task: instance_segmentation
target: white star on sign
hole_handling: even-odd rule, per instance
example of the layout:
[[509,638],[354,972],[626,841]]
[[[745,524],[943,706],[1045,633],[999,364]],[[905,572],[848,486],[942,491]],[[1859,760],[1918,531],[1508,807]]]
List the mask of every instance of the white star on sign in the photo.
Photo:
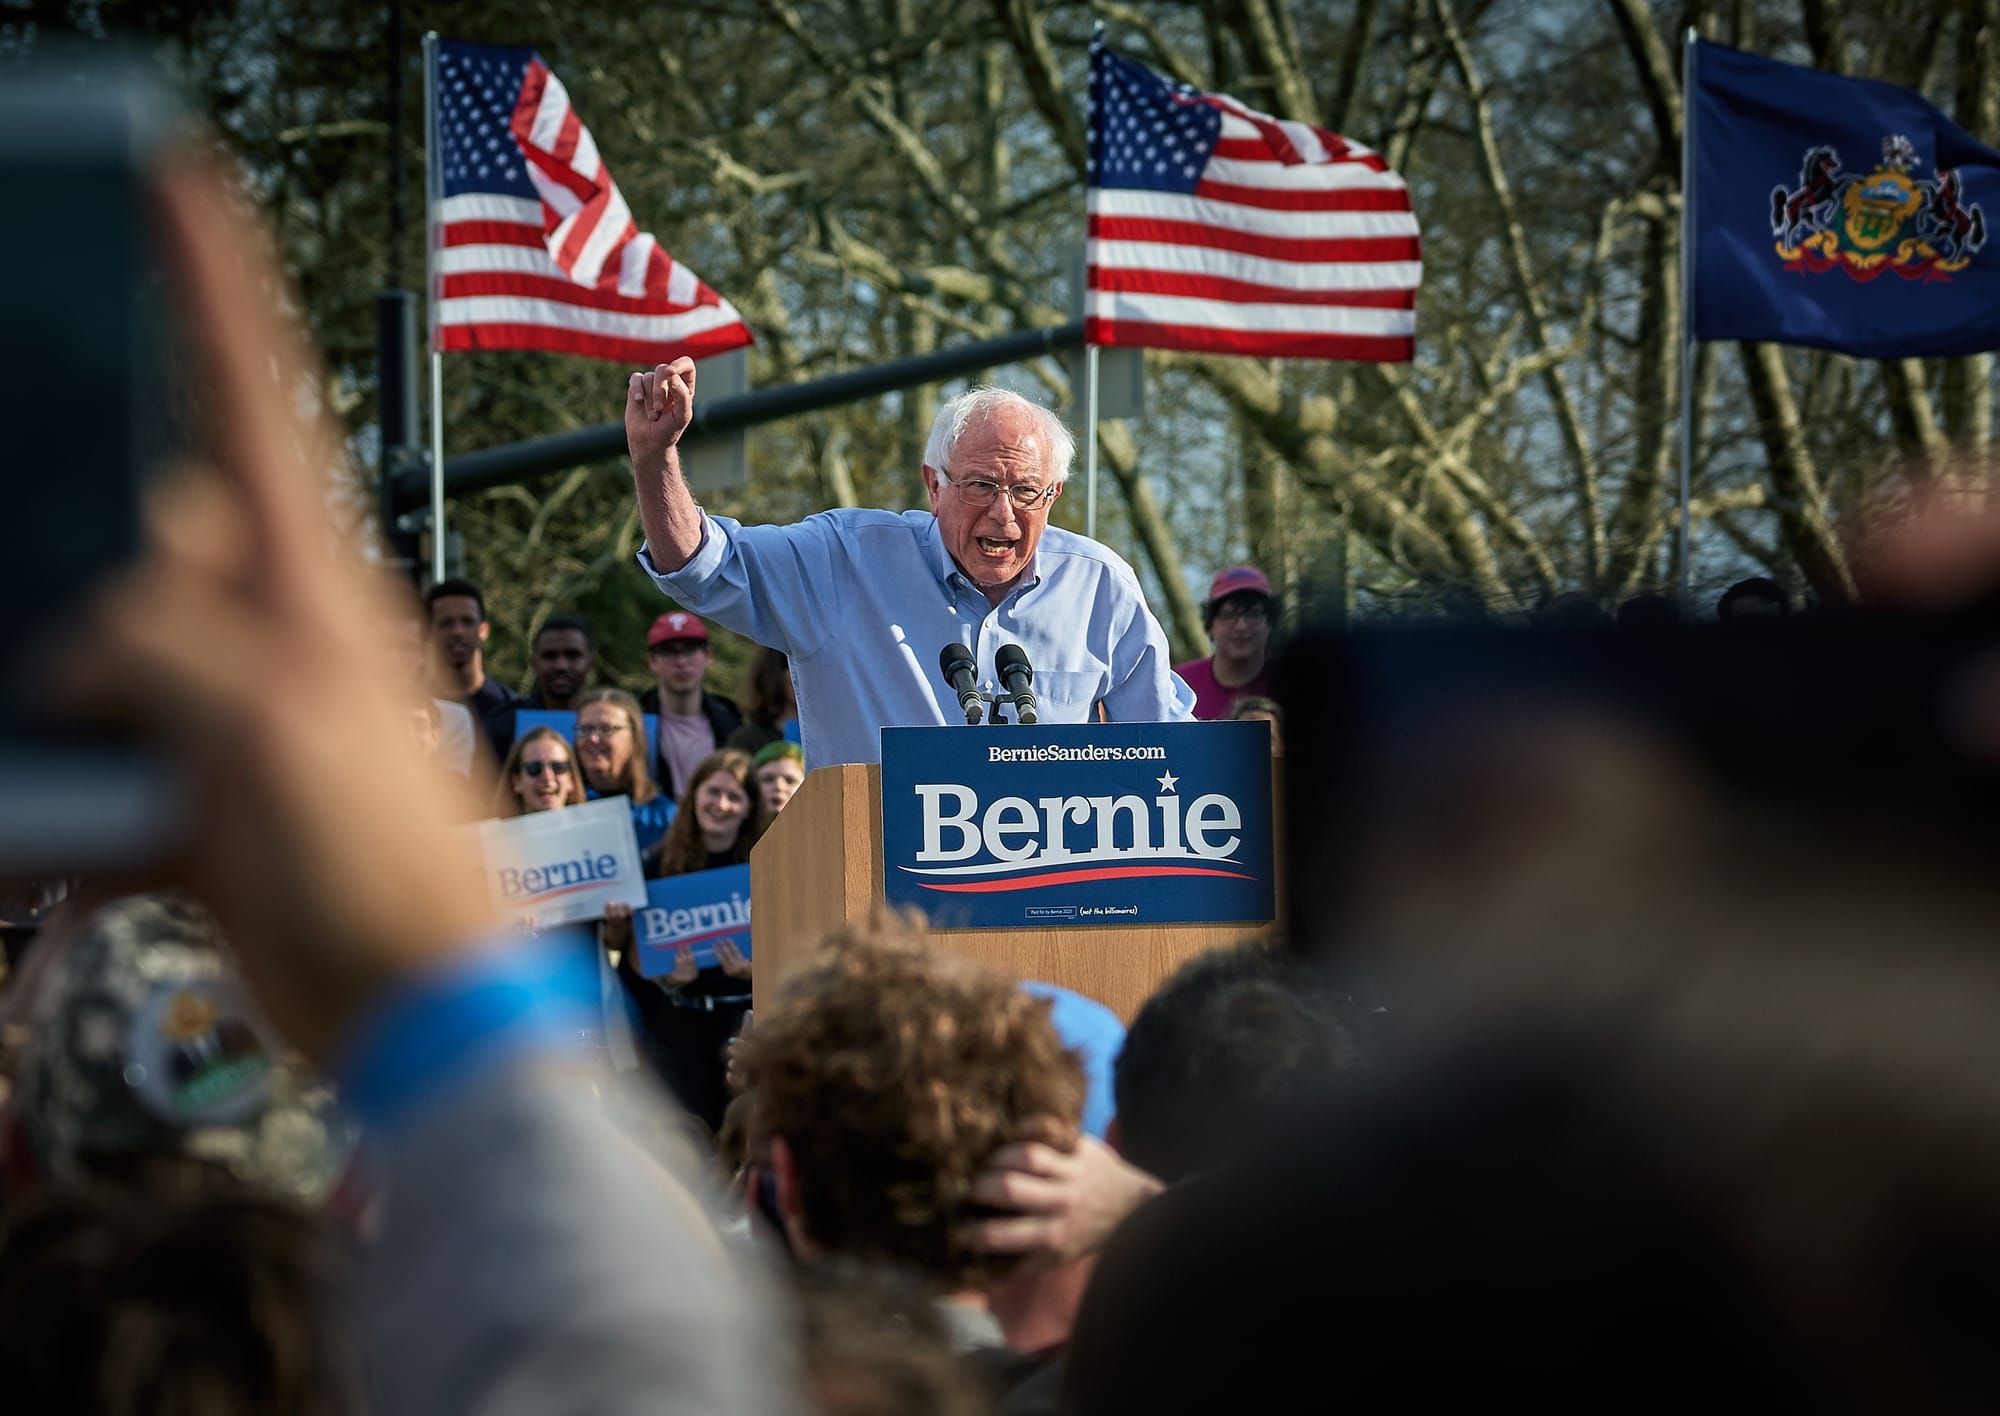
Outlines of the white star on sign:
[[1161,792],[1170,792],[1175,790],[1178,780],[1177,776],[1168,771],[1157,779]]

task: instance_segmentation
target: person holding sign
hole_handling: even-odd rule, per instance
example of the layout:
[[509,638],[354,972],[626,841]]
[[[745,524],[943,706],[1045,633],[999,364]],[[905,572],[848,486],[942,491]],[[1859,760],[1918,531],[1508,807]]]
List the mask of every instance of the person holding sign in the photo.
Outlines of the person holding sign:
[[576,751],[587,798],[623,794],[631,805],[634,832],[641,852],[649,850],[663,837],[675,814],[675,803],[657,786],[646,764],[644,720],[638,700],[622,689],[603,688],[584,693],[577,711]]
[[[725,1052],[751,1003],[751,962],[731,943],[718,944],[716,966],[701,968],[690,949],[679,950],[672,973],[658,980],[642,976],[629,906],[607,906],[602,938],[605,948],[619,950],[619,974],[644,1021],[646,1055],[660,1077],[686,1108],[713,1131],[719,1129],[728,1101]],[[665,837],[644,859],[649,875],[669,876],[745,864],[768,822],[747,754],[726,748],[703,759],[695,768]]]
[[543,727],[532,730],[516,741],[506,757],[494,800],[493,816],[505,818],[584,803],[585,798],[582,783],[568,742],[552,728]]

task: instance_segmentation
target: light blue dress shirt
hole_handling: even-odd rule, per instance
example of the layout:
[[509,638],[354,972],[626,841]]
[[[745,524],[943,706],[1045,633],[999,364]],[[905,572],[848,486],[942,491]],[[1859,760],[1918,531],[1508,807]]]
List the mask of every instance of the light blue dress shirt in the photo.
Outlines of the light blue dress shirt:
[[1021,645],[1034,669],[1034,687],[1042,724],[1094,722],[1099,701],[1112,721],[1184,721],[1192,718],[1193,692],[1172,672],[1168,644],[1129,566],[1103,544],[1052,526],[1045,530],[1027,574],[997,607],[959,570],[944,547],[934,515],[840,508],[791,525],[744,527],[731,518],[704,516],[703,544],[684,568],[668,575],[657,570],[644,546],[637,558],[659,586],[687,608],[790,656],[807,768],[879,760],[881,727],[964,724],[964,715],[938,664],[945,644],[964,643],[976,657],[981,690],[996,694],[995,653],[1007,642]]

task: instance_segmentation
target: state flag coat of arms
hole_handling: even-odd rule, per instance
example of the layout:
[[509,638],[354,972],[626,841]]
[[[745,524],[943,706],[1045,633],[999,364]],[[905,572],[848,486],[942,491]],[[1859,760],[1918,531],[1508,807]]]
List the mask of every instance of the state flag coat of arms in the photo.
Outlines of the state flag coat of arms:
[[2000,154],[1975,140],[1921,95],[1894,85],[1833,75],[1698,41],[1694,57],[1693,170],[1686,174],[1694,235],[1694,337],[1704,339],[1765,340],[1825,348],[1873,359],[1962,355],[2000,347],[2000,243],[1989,243],[1988,221],[2000,218]]

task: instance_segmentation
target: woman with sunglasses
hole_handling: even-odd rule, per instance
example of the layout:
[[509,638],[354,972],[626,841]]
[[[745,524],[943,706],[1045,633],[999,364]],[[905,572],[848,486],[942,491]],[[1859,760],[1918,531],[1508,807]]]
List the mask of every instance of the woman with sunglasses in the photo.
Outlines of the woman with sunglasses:
[[650,850],[663,837],[676,814],[675,802],[661,791],[648,770],[643,715],[637,699],[620,688],[600,688],[586,693],[579,702],[576,729],[576,751],[586,795],[590,798],[623,794],[630,805],[634,831],[641,853]]
[[[672,973],[655,980],[640,976],[629,908],[609,907],[603,933],[605,947],[620,950],[619,975],[645,1022],[645,1052],[656,1071],[685,1107],[715,1133],[728,1103],[725,1050],[751,1003],[751,963],[730,945],[717,948],[718,964],[702,969],[687,948],[678,952]],[[753,776],[750,756],[726,748],[703,759],[695,768],[665,837],[644,858],[649,876],[669,876],[745,863],[768,822]]]
[[584,803],[584,789],[569,743],[554,728],[538,727],[519,737],[506,757],[495,794],[493,816],[512,817]]

